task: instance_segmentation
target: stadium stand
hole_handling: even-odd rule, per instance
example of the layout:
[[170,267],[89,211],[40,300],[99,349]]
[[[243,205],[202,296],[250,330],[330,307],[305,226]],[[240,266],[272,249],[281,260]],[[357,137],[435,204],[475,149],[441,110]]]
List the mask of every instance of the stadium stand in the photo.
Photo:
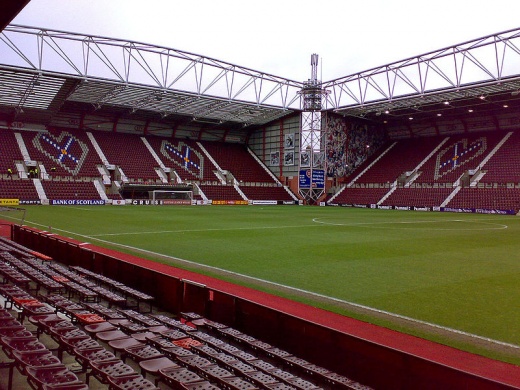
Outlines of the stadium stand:
[[390,149],[382,148],[386,153],[358,179],[355,183],[392,183],[397,180],[399,176],[406,172],[415,170],[418,164],[425,159],[428,155],[440,142],[439,137],[430,138],[403,140],[390,145]]
[[217,181],[217,177],[214,173],[217,169],[211,160],[203,152],[195,141],[187,139],[166,139],[152,136],[147,138],[148,141],[157,155],[158,155],[165,165],[175,171],[182,181],[207,182],[212,182]]
[[290,201],[294,201],[294,200],[284,187],[267,183],[271,185],[252,185],[250,186],[246,185],[240,186],[240,190],[244,193],[247,199],[254,200],[273,200]]
[[236,180],[242,183],[250,182],[253,183],[274,183],[273,178],[267,173],[266,169],[255,160],[244,145],[209,142],[202,142],[204,148],[214,159],[218,164],[221,169],[230,172]]
[[92,132],[93,138],[99,145],[107,159],[108,163],[116,166],[116,174],[115,179],[121,178],[122,182],[145,182],[160,183],[160,178],[154,168],[159,166],[140,137],[136,135],[111,133],[105,132]]
[[518,132],[486,132],[445,137],[441,136],[394,141],[380,148],[379,152],[363,164],[345,180],[349,183],[328,199],[330,203],[408,207],[428,207],[432,209],[441,207],[471,209],[499,210],[516,213],[520,210],[516,190],[520,184],[520,163],[516,151],[520,143]]
[[238,200],[243,200],[242,196],[241,196],[233,186],[221,185],[200,185],[200,188],[208,199],[217,200],[229,200],[233,201]]
[[493,133],[472,134],[452,136],[421,168],[422,173],[418,177],[415,182],[422,183],[455,183],[466,171],[477,169],[486,156],[490,153],[503,137],[501,132],[497,134]]
[[[255,159],[243,145],[162,138],[100,132],[87,133],[63,129],[56,129],[46,132],[16,132],[2,131],[1,136],[6,146],[0,164],[7,173],[7,167],[15,167],[10,178],[5,172],[1,177],[0,195],[5,198],[19,198],[24,200],[81,199],[122,200],[117,188],[126,183],[152,184],[158,186],[174,183],[193,183],[195,200],[252,201],[293,201],[297,199],[267,173],[265,167]],[[515,132],[490,132],[446,137],[441,136],[394,141],[384,145],[346,179],[349,184],[329,198],[329,202],[341,204],[379,204],[384,206],[488,208],[496,205],[518,213],[519,209],[515,191],[499,191],[499,187],[516,188],[520,182],[520,160],[515,152],[520,144],[520,135]],[[39,166],[38,181],[31,178],[29,161]],[[108,170],[111,161],[116,162],[113,173]],[[501,200],[491,199],[493,193]],[[131,154],[127,150],[138,151]]]
[[491,157],[491,158],[482,168],[485,172],[479,183],[520,183],[520,156],[518,152],[520,149],[520,131],[512,131],[507,140],[497,153]]
[[39,200],[39,196],[34,185],[32,180],[25,179],[27,180],[2,180],[0,187],[0,197],[6,199],[14,199],[35,200]]
[[11,178],[12,177],[8,177],[8,169],[11,169],[13,171],[12,178],[19,178],[16,162],[17,163],[23,161],[23,158],[18,147],[14,132],[6,130],[0,130],[0,170],[1,176],[5,179]]
[[411,187],[407,188],[402,187],[398,188],[382,203],[383,205],[404,206],[427,207],[437,207],[444,202],[453,190],[453,188],[424,187],[412,185]]

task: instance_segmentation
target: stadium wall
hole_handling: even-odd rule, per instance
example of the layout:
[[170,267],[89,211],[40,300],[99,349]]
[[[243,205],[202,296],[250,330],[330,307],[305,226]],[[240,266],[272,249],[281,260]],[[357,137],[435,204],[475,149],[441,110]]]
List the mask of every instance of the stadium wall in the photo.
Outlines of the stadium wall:
[[[248,145],[251,149],[278,178],[283,182],[285,177],[298,177],[298,165],[300,138],[300,114],[296,114],[282,119],[253,132],[248,139]],[[292,160],[284,158],[287,156],[292,156]]]
[[175,314],[184,311],[197,312],[214,321],[223,323],[321,366],[377,389],[514,389],[520,387],[520,368],[511,365],[464,352],[309,306],[229,283],[162,264],[109,250],[27,227],[15,225],[12,232],[14,241],[68,265],[79,266],[115,279],[138,290],[156,297],[154,304]]

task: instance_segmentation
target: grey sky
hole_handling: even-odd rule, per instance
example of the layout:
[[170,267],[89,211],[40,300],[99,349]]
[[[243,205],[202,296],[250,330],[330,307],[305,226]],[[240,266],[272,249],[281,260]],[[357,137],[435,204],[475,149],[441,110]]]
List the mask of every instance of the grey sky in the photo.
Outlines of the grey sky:
[[368,0],[364,1],[332,0],[313,1],[303,0],[265,0],[261,2],[241,0],[208,0],[188,1],[166,0],[32,0],[12,23],[144,42],[195,53],[296,80],[306,80],[310,75],[310,57],[312,53],[319,53],[323,80],[329,80],[491,34],[519,27],[520,0],[497,0],[492,2],[479,0],[441,0],[435,1],[407,0]]

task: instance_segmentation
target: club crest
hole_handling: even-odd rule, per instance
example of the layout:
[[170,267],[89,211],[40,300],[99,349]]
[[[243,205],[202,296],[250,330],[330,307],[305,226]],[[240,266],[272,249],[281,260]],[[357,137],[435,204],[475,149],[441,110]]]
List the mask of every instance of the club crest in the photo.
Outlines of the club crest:
[[464,166],[482,154],[487,148],[487,141],[486,137],[481,137],[468,145],[468,140],[465,138],[454,143],[440,151],[437,155],[434,177],[436,180],[454,171],[459,168]]
[[187,171],[202,181],[203,175],[204,157],[197,151],[187,145],[183,142],[179,142],[176,146],[167,141],[163,141],[161,145],[161,152],[166,158],[174,163],[178,167]]
[[61,167],[74,176],[76,176],[80,170],[89,150],[88,146],[67,132],[62,132],[58,137],[46,132],[39,132],[33,139],[33,145],[55,164]]

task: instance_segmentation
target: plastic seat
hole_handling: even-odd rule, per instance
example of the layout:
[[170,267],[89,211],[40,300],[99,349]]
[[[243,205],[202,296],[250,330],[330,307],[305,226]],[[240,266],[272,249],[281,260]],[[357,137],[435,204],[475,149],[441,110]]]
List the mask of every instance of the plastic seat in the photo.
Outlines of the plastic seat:
[[12,352],[16,351],[21,352],[31,352],[36,351],[47,350],[46,346],[40,342],[34,337],[12,338],[4,337],[1,339],[4,346],[5,346],[4,351],[9,358],[12,358]]
[[0,319],[8,318],[12,318],[14,319],[9,311],[5,309],[0,307]]
[[127,333],[134,333],[145,332],[149,329],[145,326],[134,322],[129,321],[127,322],[123,322],[119,324],[120,329]]
[[11,337],[9,338],[18,337],[29,337],[34,336],[27,328],[21,325],[17,326],[16,326],[0,328],[0,337]]
[[37,336],[45,331],[45,327],[44,322],[46,320],[53,321],[51,320],[57,321],[59,321],[64,320],[56,314],[54,313],[53,313],[53,314],[40,315],[30,316],[28,319],[29,323],[30,323],[37,327]]
[[148,331],[155,333],[162,334],[160,333],[166,332],[172,330],[171,328],[165,325],[155,325],[157,326],[148,327]]
[[84,330],[91,335],[95,334],[96,333],[107,331],[112,331],[118,329],[113,325],[107,321],[103,321],[98,323],[86,325],[84,326]]
[[188,356],[178,357],[177,359],[180,365],[182,365],[191,369],[196,370],[199,368],[214,365],[212,362],[205,358],[194,354],[190,356]]
[[130,336],[126,333],[120,330],[113,330],[109,331],[99,332],[95,334],[96,339],[108,343],[115,340],[129,338]]
[[[50,335],[56,342],[58,342],[61,336],[70,332],[76,331],[80,330],[77,327],[70,322],[66,320],[62,320],[62,321],[54,323],[53,323],[51,327],[49,327],[47,332],[44,332]],[[84,336],[86,333],[82,332]]]
[[229,378],[224,378],[223,377],[222,382],[226,389],[241,390],[254,390],[258,389],[258,387],[247,381],[241,378],[237,377],[231,377]]
[[53,308],[46,304],[36,301],[34,302],[29,302],[22,304],[22,311],[20,317],[20,322],[24,323],[23,322],[26,316],[27,317],[38,315],[52,314],[56,311]]
[[114,390],[137,390],[135,389],[144,390],[158,390],[159,388],[151,382],[140,375],[136,375],[134,376],[129,376],[116,378],[112,377],[108,378],[109,385],[109,389]]
[[63,366],[63,365],[60,359],[52,354],[52,352],[48,350],[39,350],[41,351],[25,352],[13,351],[13,357],[19,370],[24,374],[26,374],[26,366],[37,367],[54,367]]
[[49,384],[43,385],[42,390],[89,390],[89,386],[87,384],[81,383],[77,383],[79,384],[71,384],[55,385]]
[[97,314],[93,313],[76,312],[72,312],[72,314],[77,322],[79,322],[84,325],[94,324],[103,322],[107,321],[104,318]]
[[166,338],[159,336],[155,337],[147,338],[146,342],[151,345],[157,348],[163,350],[161,349],[167,348],[178,347],[169,340]]
[[197,382],[202,382],[205,380],[195,373],[185,368],[175,368],[164,368],[159,370],[160,381],[163,381],[174,388],[179,388],[186,384]]
[[139,341],[144,342],[145,342],[150,338],[156,336],[156,334],[152,332],[141,332],[139,333],[132,333],[131,336],[132,337]]
[[128,376],[132,376],[137,374],[132,367],[126,364],[122,361],[118,359],[112,359],[114,360],[92,361],[90,365],[92,370],[86,376],[86,380],[88,385],[90,376],[94,375],[101,383],[106,384],[108,383],[108,377],[115,378]]
[[164,348],[160,350],[168,357],[173,358],[171,359],[177,360],[181,357],[190,356],[194,356],[195,354],[189,350],[186,349],[181,347],[175,346],[176,347],[168,348]]
[[183,339],[188,337],[186,333],[183,332],[178,330],[173,329],[163,332],[161,332],[160,335],[167,338],[171,340],[178,340]]
[[201,367],[197,368],[200,375],[213,382],[220,383],[223,378],[227,378],[236,376],[228,370],[217,365],[213,364],[213,365]]
[[193,346],[201,346],[202,344],[200,341],[192,339],[193,338],[186,338],[184,339],[174,340],[173,343],[176,344],[176,345],[186,349],[190,349]]
[[66,336],[61,336],[56,340],[59,345],[58,350],[58,355],[61,359],[63,351],[65,351],[71,354],[73,350],[79,348],[77,343],[87,343],[88,346],[95,346],[100,344],[82,331],[78,329],[74,330],[70,330],[64,335]]
[[299,389],[312,390],[316,390],[321,389],[310,382],[302,378],[296,377],[293,378],[288,380],[287,383]]
[[161,357],[159,358],[144,360],[138,363],[141,369],[141,375],[146,378],[146,374],[158,375],[159,370],[169,368],[182,368],[170,359],[166,357]]
[[134,338],[129,336],[127,338],[110,341],[108,344],[114,351],[114,353],[120,352],[127,348],[134,346],[143,345],[142,341],[137,340]]
[[113,353],[107,350],[104,347],[100,346],[99,347],[86,349],[76,349],[72,352],[75,357],[77,362],[82,366],[84,372],[88,367],[92,361],[114,360],[116,357]]
[[3,328],[8,328],[14,326],[19,326],[23,324],[19,321],[11,317],[7,318],[8,317],[5,317],[0,320],[0,329]]
[[266,383],[265,388],[271,390],[295,390],[296,388],[287,384],[283,383],[279,382],[281,383],[267,384]]
[[201,382],[187,383],[182,385],[182,389],[189,390],[216,390],[221,388],[214,385],[207,381],[203,381]]
[[100,344],[95,340],[88,336],[83,338],[71,339],[67,341],[67,348],[70,348],[70,351],[88,349],[100,347]]
[[125,348],[121,354],[122,361],[126,361],[126,357],[129,357],[138,364],[140,361],[164,357],[164,354],[155,348],[148,345],[144,344],[141,345]]
[[74,339],[84,337],[90,337],[88,334],[74,326],[70,327],[56,328],[51,328],[51,334],[59,339],[60,342],[65,342],[70,339]]
[[82,383],[76,375],[64,366],[60,366],[56,367],[27,367],[26,370],[29,382],[33,388],[41,389],[45,385],[65,385],[80,384]]

